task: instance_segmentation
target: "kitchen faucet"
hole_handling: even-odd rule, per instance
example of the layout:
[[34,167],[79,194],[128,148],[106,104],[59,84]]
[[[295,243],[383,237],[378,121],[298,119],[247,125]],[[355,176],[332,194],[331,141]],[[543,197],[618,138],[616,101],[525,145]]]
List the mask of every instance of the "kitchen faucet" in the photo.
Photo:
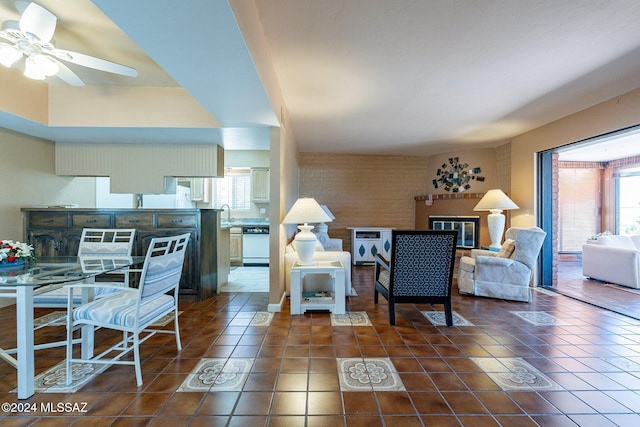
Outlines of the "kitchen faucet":
[[228,208],[227,209],[227,221],[230,222],[231,222],[231,218],[230,214],[231,214],[230,210],[230,206],[227,204],[222,204],[220,208],[221,208],[222,211],[224,211],[224,207]]

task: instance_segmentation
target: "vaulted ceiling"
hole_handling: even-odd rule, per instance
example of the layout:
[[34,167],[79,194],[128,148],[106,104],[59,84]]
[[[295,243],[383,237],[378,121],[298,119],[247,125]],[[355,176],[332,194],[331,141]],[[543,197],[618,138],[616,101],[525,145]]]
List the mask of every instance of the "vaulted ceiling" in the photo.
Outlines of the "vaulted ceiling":
[[[125,77],[69,66],[88,83],[84,88],[69,87],[51,77],[47,83],[27,81],[18,70],[0,69],[0,127],[58,141],[139,142],[151,141],[219,143],[228,148],[267,148],[269,127],[279,125],[280,113],[263,85],[267,73],[273,72],[290,121],[290,126],[301,151],[426,155],[461,149],[501,145],[512,137],[640,87],[640,1],[583,2],[572,0],[322,0],[184,0],[179,2],[166,0],[41,0],[37,2],[58,17],[55,45],[137,68],[138,78]],[[263,38],[264,45],[248,45],[240,29],[252,22],[247,13],[258,15],[260,28],[249,29]],[[0,21],[20,19],[12,0],[0,0]],[[32,112],[33,105],[23,105],[25,92],[43,101],[46,112]],[[258,48],[270,60],[269,69],[252,58]]]

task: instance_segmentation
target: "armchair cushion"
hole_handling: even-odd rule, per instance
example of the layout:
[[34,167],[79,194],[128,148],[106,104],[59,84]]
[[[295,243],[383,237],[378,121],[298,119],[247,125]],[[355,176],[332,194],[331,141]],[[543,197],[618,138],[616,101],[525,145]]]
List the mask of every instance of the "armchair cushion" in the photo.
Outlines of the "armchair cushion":
[[515,241],[512,239],[506,239],[497,255],[496,256],[500,258],[511,258],[514,252],[515,248]]

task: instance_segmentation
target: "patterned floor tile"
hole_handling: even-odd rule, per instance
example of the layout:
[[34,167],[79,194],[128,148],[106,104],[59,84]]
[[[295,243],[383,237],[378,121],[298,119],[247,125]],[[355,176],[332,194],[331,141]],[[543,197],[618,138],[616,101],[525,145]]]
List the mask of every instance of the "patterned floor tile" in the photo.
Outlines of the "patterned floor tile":
[[331,314],[331,326],[373,326],[366,312],[348,312],[344,314]]
[[526,321],[531,324],[538,326],[568,325],[568,323],[551,315],[546,312],[542,311],[510,311],[510,313],[515,315]]
[[34,319],[34,328],[38,329],[37,328],[45,326],[62,326],[66,325],[66,311],[55,311]]
[[[172,312],[173,313],[168,313],[168,314],[159,319],[151,325],[156,327],[161,326],[165,326],[167,325],[174,320],[174,313]],[[183,311],[178,311],[178,315],[179,317],[182,312]]]
[[262,312],[248,311],[246,312],[239,312],[230,323],[230,326],[269,326],[273,318],[274,312]]
[[213,358],[209,359],[202,359],[176,391],[180,392],[213,391],[241,391],[254,362],[254,359],[234,358]]
[[[63,361],[47,370],[35,378],[35,391],[43,393],[73,393],[79,390],[96,376],[108,368],[111,365],[84,363],[72,363],[72,384],[66,385],[66,369],[65,362]],[[16,392],[15,388],[12,392]]]
[[498,385],[504,390],[533,391],[549,391],[564,390],[560,386],[527,362],[520,358],[480,358],[472,357],[471,360],[477,365]]
[[551,296],[561,296],[561,294],[557,292],[552,291],[541,287],[535,287],[531,289],[539,293]]
[[[446,320],[444,311],[423,311],[422,314],[435,326],[446,326]],[[452,311],[453,323],[454,326],[474,326],[473,324],[457,313],[458,312]]]
[[406,390],[402,381],[393,364],[389,358],[338,358],[337,361],[339,373],[340,391],[404,391]]

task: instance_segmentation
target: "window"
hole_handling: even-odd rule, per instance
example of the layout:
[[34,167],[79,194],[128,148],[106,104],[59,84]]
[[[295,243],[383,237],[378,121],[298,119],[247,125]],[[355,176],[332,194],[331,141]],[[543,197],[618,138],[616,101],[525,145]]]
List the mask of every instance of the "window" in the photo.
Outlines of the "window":
[[621,171],[617,178],[617,206],[616,213],[618,234],[627,235],[640,234],[640,194],[637,189],[640,188],[640,168],[630,168]]
[[212,192],[213,208],[220,208],[225,204],[229,205],[232,210],[250,210],[250,169],[243,168],[241,169],[235,168],[225,169],[225,174],[224,178],[216,178],[212,180]]
[[559,184],[558,197],[558,248],[559,252],[580,252],[585,241],[591,236],[600,232],[601,214],[601,202],[600,187],[601,173],[600,169],[559,168],[558,173]]

